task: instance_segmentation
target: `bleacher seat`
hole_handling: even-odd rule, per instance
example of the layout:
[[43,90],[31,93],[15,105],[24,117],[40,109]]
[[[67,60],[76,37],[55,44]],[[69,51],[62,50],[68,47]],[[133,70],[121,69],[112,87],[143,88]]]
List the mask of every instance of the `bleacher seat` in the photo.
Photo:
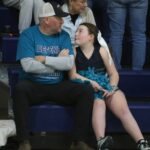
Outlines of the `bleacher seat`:
[[[74,109],[73,107],[65,106],[61,106],[57,105],[54,103],[47,103],[39,105],[31,106],[30,110],[29,127],[30,131],[35,132],[39,132],[43,131],[48,132],[70,132],[73,130],[74,114]],[[18,81],[19,76],[20,68],[19,66],[15,67],[9,67],[8,69],[8,73],[10,89],[10,94],[11,96],[15,85]]]
[[[138,102],[134,101],[136,102],[129,102],[128,104],[131,111],[136,120],[137,121],[140,128],[143,133],[149,133],[150,131],[150,119],[149,121],[148,116],[150,116],[150,101],[148,102]],[[125,131],[122,125],[121,124],[121,123],[113,114],[108,111],[107,116],[107,126],[106,131],[112,133],[121,133],[125,132]]]
[[30,131],[35,132],[43,132],[41,131],[50,132],[70,132],[73,130],[74,124],[74,109],[73,107],[65,106],[66,107],[53,104],[41,104],[43,105],[36,106],[32,106],[30,110],[30,114],[29,127]]
[[146,69],[142,71],[133,71],[128,69],[124,69],[119,72],[120,77],[119,86],[121,90],[123,90],[127,97],[142,99],[143,98],[150,98],[150,89],[149,91],[150,83],[150,70],[146,70]]
[[1,46],[2,58],[2,62],[5,63],[16,63],[16,54],[18,39],[18,37],[6,35],[5,35],[1,37]]
[[[45,105],[33,106],[31,107],[30,126],[31,131],[41,131],[44,129],[48,131],[50,130],[57,131],[70,131],[73,129],[74,111],[72,107],[68,107],[60,106],[52,104],[47,104]],[[135,98],[140,97],[140,100],[143,100],[143,96],[150,97],[148,90],[149,89],[145,90],[142,89],[143,93],[145,92],[145,95],[141,94],[142,92],[138,93],[136,89],[137,85],[137,82],[139,82],[139,85],[145,89],[149,84],[150,86],[149,82],[147,82],[147,85],[143,84],[145,83],[144,80],[141,84],[140,80],[141,78],[146,80],[147,81],[150,81],[150,71],[144,71],[141,73],[130,71],[125,70],[120,73],[121,78],[120,83],[120,87],[123,91],[127,92],[127,95],[131,97],[137,99]],[[145,102],[130,101],[129,104],[130,109],[134,116],[138,122],[143,132],[150,132],[150,120],[147,120],[147,117],[142,117],[145,116],[149,116],[150,114],[150,103],[149,101]],[[108,112],[107,119],[107,129],[106,131],[114,133],[119,133],[124,131],[120,122],[112,113]],[[18,79],[18,68],[9,68],[8,70],[11,88],[13,88],[16,83]],[[61,122],[62,125],[58,124]]]
[[0,21],[1,19],[0,26],[0,31],[3,32],[5,26],[10,26],[10,30],[14,33],[18,33],[18,20],[19,16],[18,13],[19,15],[19,10],[18,10],[14,8],[8,8],[2,5],[0,5]]

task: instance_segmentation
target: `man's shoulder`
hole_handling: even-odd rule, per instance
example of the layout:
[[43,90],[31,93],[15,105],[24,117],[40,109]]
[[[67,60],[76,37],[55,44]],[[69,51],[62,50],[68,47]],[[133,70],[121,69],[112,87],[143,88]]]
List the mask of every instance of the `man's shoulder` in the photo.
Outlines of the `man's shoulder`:
[[33,25],[35,26],[31,26],[26,29],[22,32],[22,34],[31,33],[37,31],[37,25]]
[[67,33],[64,29],[62,29],[60,34],[64,36],[68,36],[69,37],[68,31]]

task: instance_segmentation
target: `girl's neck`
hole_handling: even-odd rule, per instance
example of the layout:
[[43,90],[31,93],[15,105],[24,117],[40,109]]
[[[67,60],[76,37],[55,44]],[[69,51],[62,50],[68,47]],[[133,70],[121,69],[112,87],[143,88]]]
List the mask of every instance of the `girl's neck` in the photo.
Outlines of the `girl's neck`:
[[94,49],[94,45],[89,43],[89,44],[84,45],[80,46],[81,50],[86,53],[87,52],[95,50]]
[[86,44],[86,45],[81,47],[80,46],[81,50],[87,59],[90,59],[92,56],[94,50],[94,46],[90,44]]

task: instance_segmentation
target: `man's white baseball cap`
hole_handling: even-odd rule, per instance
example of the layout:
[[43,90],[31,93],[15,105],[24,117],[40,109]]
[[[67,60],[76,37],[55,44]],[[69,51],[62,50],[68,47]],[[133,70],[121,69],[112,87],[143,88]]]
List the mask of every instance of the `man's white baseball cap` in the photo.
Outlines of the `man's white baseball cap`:
[[45,2],[41,8],[40,12],[39,13],[39,17],[45,17],[52,16],[65,17],[69,15],[68,13],[62,11],[62,10],[59,4],[58,4],[54,2],[48,3],[50,2],[46,2],[46,4]]

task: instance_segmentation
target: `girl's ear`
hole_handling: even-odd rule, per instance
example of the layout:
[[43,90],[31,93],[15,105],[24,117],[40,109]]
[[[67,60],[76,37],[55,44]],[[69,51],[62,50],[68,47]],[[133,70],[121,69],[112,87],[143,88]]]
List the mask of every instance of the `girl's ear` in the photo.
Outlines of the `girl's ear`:
[[94,35],[92,34],[90,34],[90,39],[94,41]]

